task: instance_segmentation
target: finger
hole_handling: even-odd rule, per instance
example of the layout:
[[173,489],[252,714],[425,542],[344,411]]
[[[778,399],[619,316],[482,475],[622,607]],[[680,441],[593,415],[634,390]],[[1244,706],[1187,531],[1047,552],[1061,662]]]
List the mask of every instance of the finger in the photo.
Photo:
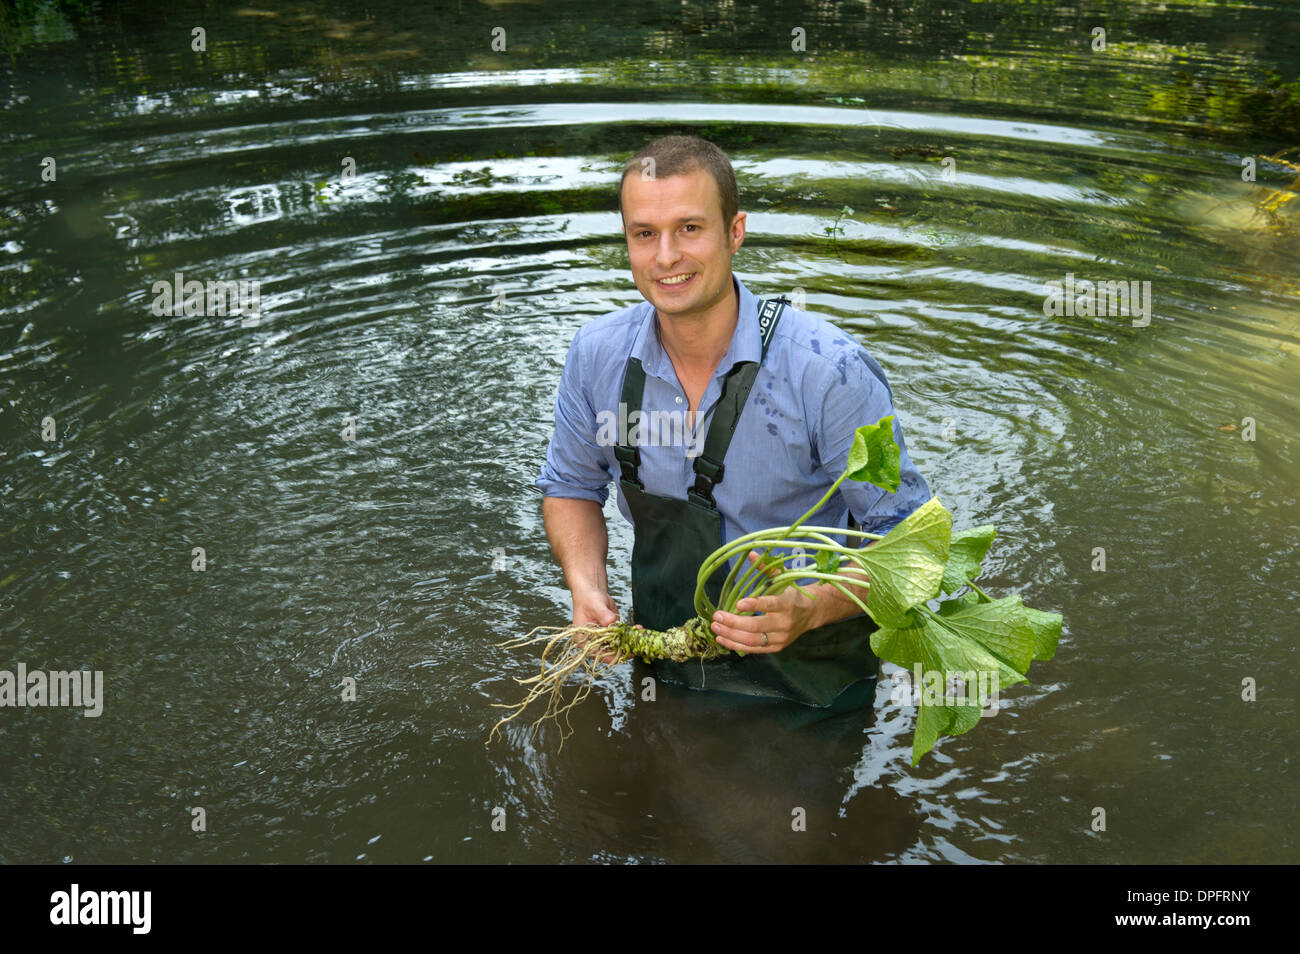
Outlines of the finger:
[[[729,632],[757,634],[765,630],[773,622],[765,616],[740,615],[718,611],[713,614],[714,632],[725,631]],[[722,626],[722,631],[717,627]]]
[[[751,564],[759,564],[761,559],[756,550],[751,550],[748,554],[748,559]],[[762,571],[770,577],[777,575],[779,571],[777,567],[771,566]]]
[[782,648],[787,643],[786,636],[788,629],[781,621],[766,617],[733,617],[746,624],[743,628],[736,626],[730,626],[717,618],[720,614],[716,614],[711,629],[719,643],[733,650],[738,648],[746,652],[767,652]]
[[724,627],[723,633],[715,633],[715,641],[724,648],[749,654],[754,653],[768,653],[778,651],[784,647],[784,643],[776,638],[769,637],[769,642],[767,646],[762,646],[762,634],[739,633],[734,636],[728,634]]
[[771,613],[780,611],[786,608],[787,597],[783,594],[779,596],[747,597],[742,599],[736,604],[736,608],[739,612],[748,614],[759,613]]

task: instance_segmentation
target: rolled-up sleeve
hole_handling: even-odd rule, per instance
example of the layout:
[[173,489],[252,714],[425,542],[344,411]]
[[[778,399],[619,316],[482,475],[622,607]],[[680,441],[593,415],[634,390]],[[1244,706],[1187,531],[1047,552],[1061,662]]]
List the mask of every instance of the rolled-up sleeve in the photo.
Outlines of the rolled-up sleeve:
[[856,429],[865,424],[874,424],[886,415],[894,415],[894,437],[900,448],[900,488],[891,494],[867,482],[847,480],[839,487],[851,513],[864,531],[885,534],[931,497],[927,483],[914,466],[907,451],[901,424],[892,403],[892,395],[883,370],[862,348],[841,353],[837,361],[824,367],[825,390],[816,435],[822,465],[832,480],[844,472]]
[[556,400],[554,433],[548,446],[546,458],[535,484],[542,494],[548,496],[594,500],[603,506],[608,496],[608,485],[612,478],[609,461],[602,447],[596,443],[597,427],[596,414],[584,383],[592,381],[579,330],[569,348]]

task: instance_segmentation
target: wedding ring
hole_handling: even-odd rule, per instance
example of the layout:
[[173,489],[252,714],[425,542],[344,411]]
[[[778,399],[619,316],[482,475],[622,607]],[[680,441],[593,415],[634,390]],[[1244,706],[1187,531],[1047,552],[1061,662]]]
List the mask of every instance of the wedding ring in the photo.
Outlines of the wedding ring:
[[769,640],[768,634],[764,631],[762,634],[763,639],[762,640],[762,646],[768,646]]

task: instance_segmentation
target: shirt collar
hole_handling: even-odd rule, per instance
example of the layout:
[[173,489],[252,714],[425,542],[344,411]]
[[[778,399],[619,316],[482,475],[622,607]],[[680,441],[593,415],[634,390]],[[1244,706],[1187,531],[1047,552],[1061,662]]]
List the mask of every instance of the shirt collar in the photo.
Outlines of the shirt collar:
[[[733,273],[733,285],[738,293],[739,311],[736,328],[728,349],[714,374],[715,378],[724,377],[737,363],[748,361],[761,362],[761,338],[758,319],[759,301]],[[656,310],[650,302],[644,304],[645,315],[629,356],[640,360],[646,373],[670,382],[676,380],[676,372],[662,345],[657,329]]]

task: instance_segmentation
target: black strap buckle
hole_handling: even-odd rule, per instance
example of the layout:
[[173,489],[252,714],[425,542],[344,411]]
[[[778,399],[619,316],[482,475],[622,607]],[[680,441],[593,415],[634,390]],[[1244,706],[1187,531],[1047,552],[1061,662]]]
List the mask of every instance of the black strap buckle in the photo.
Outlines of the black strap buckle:
[[637,472],[640,462],[639,447],[616,445],[615,450],[615,455],[620,465],[622,480],[638,488],[644,488],[639,478]]
[[687,490],[687,499],[710,509],[717,509],[717,505],[712,493],[713,486],[702,477],[697,477],[696,484]]
[[701,454],[693,461],[693,468],[696,475],[696,481],[693,487],[688,489],[687,498],[712,509],[717,509],[716,501],[713,495],[713,491],[716,483],[721,482],[725,471],[724,465]]
[[722,481],[725,469],[724,465],[701,454],[694,460],[693,469],[697,476],[705,479],[712,485]]

